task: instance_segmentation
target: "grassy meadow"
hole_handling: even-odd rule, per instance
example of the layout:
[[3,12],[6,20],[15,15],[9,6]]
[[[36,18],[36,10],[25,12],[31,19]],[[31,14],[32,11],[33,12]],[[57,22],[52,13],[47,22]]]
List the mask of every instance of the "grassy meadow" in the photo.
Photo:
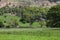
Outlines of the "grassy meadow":
[[47,29],[41,28],[43,29],[38,28],[40,29],[36,28],[31,28],[25,29],[27,28],[23,29],[25,28],[20,29],[16,28],[17,29],[13,28],[15,29],[0,29],[0,40],[60,40],[60,29]]

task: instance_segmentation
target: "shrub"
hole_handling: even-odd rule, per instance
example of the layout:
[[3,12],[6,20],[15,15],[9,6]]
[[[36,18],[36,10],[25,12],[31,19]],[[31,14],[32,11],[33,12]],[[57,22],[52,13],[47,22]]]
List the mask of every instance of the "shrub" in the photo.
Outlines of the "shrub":
[[60,27],[60,5],[58,5],[51,7],[52,8],[48,11],[47,15],[48,23],[47,21],[47,26],[54,27]]

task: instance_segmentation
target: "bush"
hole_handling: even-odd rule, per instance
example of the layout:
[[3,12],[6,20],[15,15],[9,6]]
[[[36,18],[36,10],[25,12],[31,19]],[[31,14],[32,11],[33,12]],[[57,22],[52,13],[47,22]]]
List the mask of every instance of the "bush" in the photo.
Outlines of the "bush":
[[[10,28],[17,27],[19,22],[20,17],[8,15],[2,15],[4,16],[0,16],[1,26],[3,23],[4,27],[5,28]],[[5,18],[5,16],[6,16],[6,17]],[[3,26],[2,25],[2,27],[3,27]]]
[[60,5],[55,5],[57,6],[50,7],[52,8],[48,11],[47,16],[48,21],[47,22],[47,26],[54,27],[58,27],[56,28],[60,27]]
[[0,28],[4,27],[4,26],[2,22],[0,22]]

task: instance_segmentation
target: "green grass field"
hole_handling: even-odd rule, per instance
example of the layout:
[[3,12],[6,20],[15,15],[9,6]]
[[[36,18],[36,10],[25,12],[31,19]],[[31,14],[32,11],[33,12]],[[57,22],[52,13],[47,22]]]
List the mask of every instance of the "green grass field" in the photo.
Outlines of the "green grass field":
[[31,28],[25,29],[27,28],[23,29],[25,28],[21,29],[17,29],[13,28],[15,29],[0,29],[0,40],[60,40],[60,29],[43,29],[33,28],[35,29]]

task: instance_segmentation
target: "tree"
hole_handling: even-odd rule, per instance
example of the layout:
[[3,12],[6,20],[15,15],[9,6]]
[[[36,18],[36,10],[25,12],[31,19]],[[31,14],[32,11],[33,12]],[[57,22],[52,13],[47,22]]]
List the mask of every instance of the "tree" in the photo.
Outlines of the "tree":
[[47,22],[47,26],[54,27],[60,27],[60,5],[55,5],[57,6],[50,7],[52,8],[48,11],[47,16],[48,21]]

